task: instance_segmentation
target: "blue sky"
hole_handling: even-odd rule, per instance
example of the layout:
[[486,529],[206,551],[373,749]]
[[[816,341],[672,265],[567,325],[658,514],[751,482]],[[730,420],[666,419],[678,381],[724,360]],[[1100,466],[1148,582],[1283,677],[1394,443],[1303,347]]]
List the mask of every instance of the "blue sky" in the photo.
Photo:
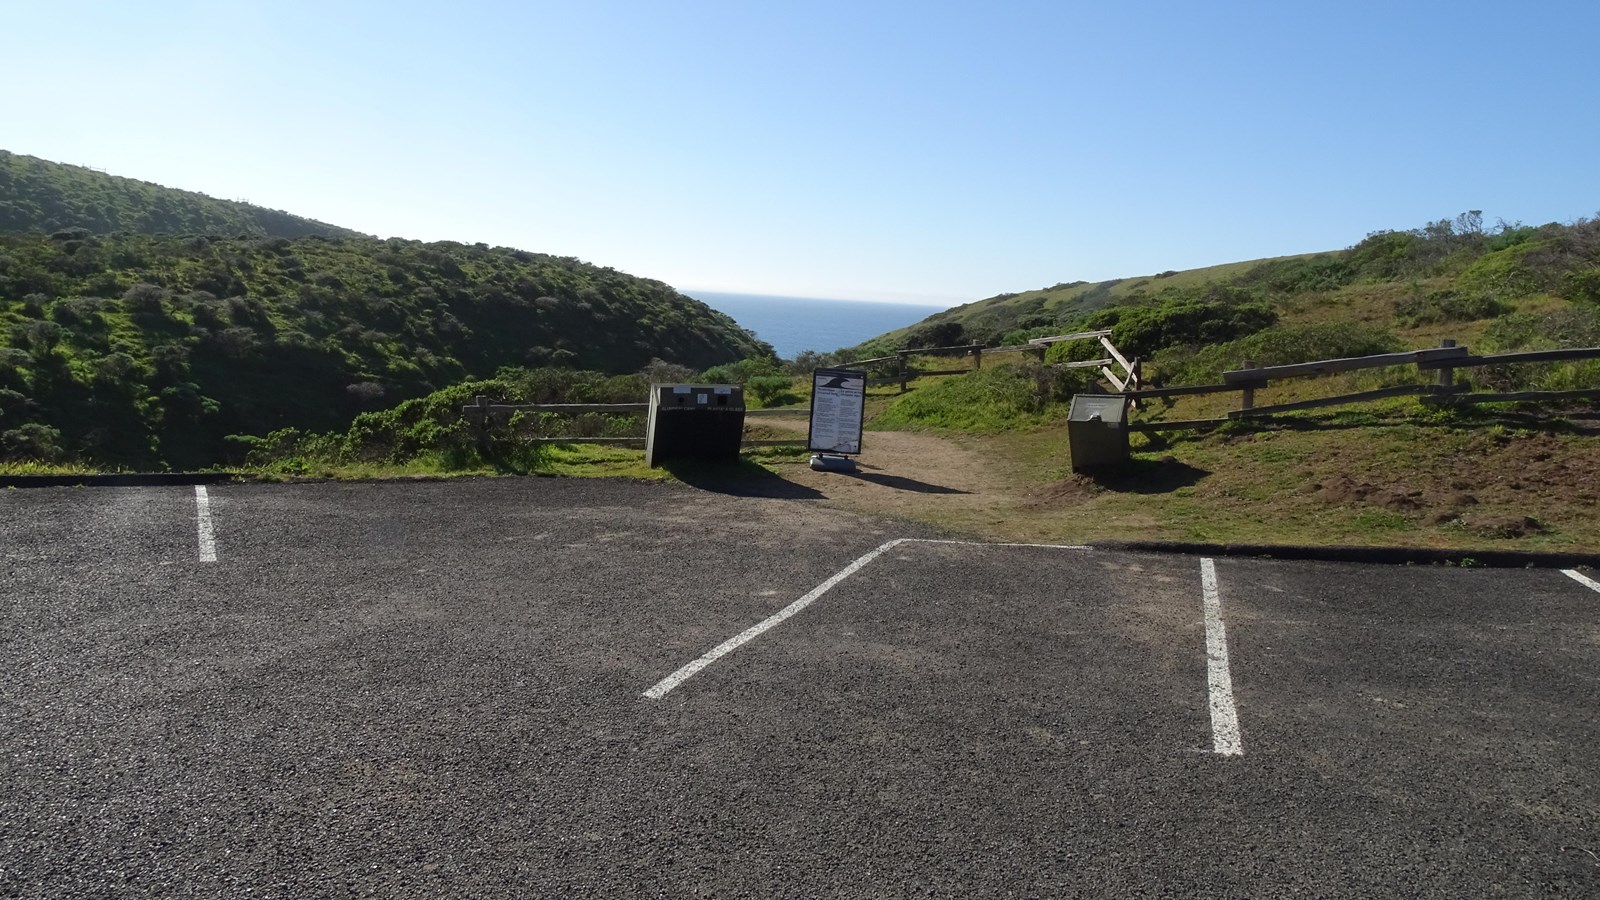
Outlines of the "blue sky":
[[1412,227],[1467,210],[1534,225],[1600,212],[1600,70],[1593,65],[1600,3],[1224,3],[660,2],[124,2],[8,3],[0,75],[0,148],[298,213],[385,236],[485,242],[584,258],[685,289],[951,303],[1080,279],[1095,280],[1348,246],[1375,229]]

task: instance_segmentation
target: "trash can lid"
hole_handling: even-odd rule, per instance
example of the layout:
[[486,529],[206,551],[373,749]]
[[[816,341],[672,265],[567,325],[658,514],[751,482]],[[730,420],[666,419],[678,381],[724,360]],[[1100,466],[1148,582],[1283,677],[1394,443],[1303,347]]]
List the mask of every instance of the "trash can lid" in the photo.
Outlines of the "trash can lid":
[[1110,421],[1121,422],[1126,421],[1127,399],[1119,395],[1080,395],[1073,396],[1068,418],[1069,421]]

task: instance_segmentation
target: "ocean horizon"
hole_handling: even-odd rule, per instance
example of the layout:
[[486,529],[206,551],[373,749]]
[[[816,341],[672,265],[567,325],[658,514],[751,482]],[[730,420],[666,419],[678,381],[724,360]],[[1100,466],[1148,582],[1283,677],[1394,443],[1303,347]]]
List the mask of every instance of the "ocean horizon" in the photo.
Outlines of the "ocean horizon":
[[731,317],[742,327],[754,332],[761,340],[771,344],[781,358],[792,359],[805,350],[829,353],[916,323],[933,314],[951,308],[954,304],[913,304],[876,301],[741,294],[705,291],[684,293]]

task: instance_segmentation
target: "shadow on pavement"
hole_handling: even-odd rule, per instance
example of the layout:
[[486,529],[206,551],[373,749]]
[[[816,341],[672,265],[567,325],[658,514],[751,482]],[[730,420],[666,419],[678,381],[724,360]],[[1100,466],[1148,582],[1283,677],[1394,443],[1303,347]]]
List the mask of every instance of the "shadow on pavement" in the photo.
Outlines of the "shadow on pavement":
[[782,499],[826,499],[824,494],[812,488],[790,481],[748,460],[740,459],[736,462],[716,463],[700,461],[675,461],[664,463],[663,467],[682,483],[699,489],[731,496]]

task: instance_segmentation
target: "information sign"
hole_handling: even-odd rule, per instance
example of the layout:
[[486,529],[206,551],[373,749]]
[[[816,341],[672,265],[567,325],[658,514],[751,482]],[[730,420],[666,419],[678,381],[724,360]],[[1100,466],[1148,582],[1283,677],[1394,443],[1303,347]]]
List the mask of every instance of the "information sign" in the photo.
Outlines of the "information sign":
[[864,417],[864,403],[867,377],[865,372],[856,370],[819,368],[814,371],[808,445],[810,451],[833,454],[860,454]]

